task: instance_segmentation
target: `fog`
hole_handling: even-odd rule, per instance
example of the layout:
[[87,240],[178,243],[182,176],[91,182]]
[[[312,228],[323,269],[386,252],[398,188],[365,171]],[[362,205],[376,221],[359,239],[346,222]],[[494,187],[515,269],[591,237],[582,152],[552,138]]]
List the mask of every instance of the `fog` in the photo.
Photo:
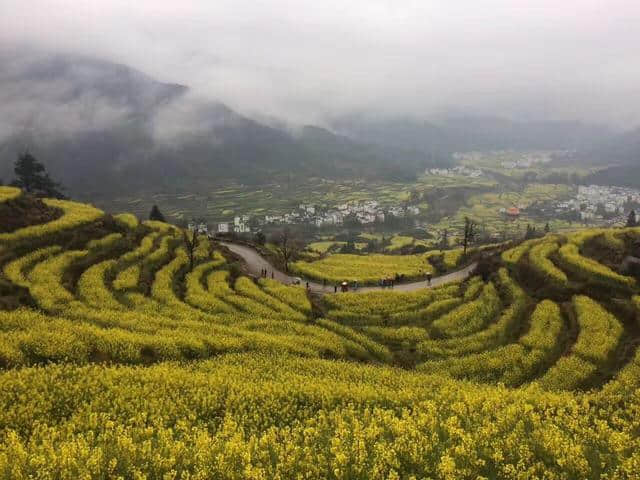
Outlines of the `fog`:
[[[357,112],[428,117],[451,111],[469,114],[499,115],[522,120],[580,120],[628,129],[640,124],[640,27],[640,2],[633,0],[528,0],[385,1],[367,0],[308,2],[285,0],[150,1],[94,0],[85,2],[54,0],[3,0],[0,4],[0,45],[6,50],[14,49],[80,54],[126,64],[162,81],[188,85],[199,98],[217,99],[248,115],[280,118],[292,123],[323,123],[328,117]],[[9,117],[30,116],[28,104],[38,98],[20,99],[21,86],[3,84],[0,99],[6,105],[12,99]],[[60,107],[44,105],[42,114],[56,115],[71,125],[86,122],[85,118],[46,109]],[[96,105],[98,122],[107,122],[121,113],[111,105]],[[162,132],[170,136],[181,132]]]

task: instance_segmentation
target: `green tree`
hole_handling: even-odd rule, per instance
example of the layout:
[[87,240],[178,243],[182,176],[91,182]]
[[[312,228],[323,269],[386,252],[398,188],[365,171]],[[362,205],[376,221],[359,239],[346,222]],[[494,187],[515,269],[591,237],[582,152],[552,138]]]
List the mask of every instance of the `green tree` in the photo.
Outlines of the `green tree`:
[[62,188],[60,184],[52,180],[45,168],[30,152],[27,151],[19,155],[14,165],[14,171],[16,178],[11,185],[21,188],[28,193],[41,197],[65,198],[61,192]]
[[259,231],[255,234],[254,238],[254,242],[257,244],[262,246],[263,245],[266,243],[266,238],[265,234],[261,231]]
[[340,252],[340,253],[345,254],[352,254],[357,252],[357,250],[355,246],[355,244],[352,240],[348,240],[346,244],[341,247]]
[[161,213],[157,205],[153,205],[149,215],[149,219],[162,222],[166,222],[164,215]]
[[636,214],[634,210],[631,210],[628,217],[626,224],[627,227],[636,227],[638,224]]

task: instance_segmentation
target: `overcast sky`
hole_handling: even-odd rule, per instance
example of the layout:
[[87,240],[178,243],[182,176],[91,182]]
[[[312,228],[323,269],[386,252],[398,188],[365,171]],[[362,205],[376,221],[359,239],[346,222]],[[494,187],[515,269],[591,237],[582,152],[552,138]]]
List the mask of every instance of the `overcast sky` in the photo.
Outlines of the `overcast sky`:
[[242,111],[282,117],[297,122],[313,122],[326,116],[357,111],[380,111],[395,114],[430,115],[448,110],[537,119],[581,119],[593,122],[607,122],[627,129],[640,124],[640,0],[388,0],[205,0],[0,0],[0,41],[4,46],[23,45],[86,54],[128,64],[160,80],[189,85],[201,94],[221,100]]

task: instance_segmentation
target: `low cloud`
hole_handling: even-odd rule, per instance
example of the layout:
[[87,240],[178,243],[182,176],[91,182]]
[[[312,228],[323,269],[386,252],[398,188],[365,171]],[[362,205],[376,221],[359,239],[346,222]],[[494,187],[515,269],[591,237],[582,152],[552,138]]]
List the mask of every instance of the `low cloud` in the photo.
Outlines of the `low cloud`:
[[[450,109],[526,119],[581,120],[629,128],[640,123],[640,98],[636,93],[640,75],[637,47],[640,43],[640,3],[630,0],[516,1],[512,0],[404,1],[373,0],[298,2],[292,0],[199,2],[96,0],[88,3],[68,0],[12,0],[0,4],[0,44],[83,54],[129,65],[161,80],[190,86],[200,97],[222,101],[245,113],[278,117],[294,123],[321,123],[328,117],[354,112],[369,112],[427,117]],[[85,105],[81,96],[72,101],[73,115],[43,105],[43,117],[59,116],[65,128],[86,122],[85,112],[99,112],[90,119],[100,125],[123,113],[111,104]],[[36,115],[24,113],[19,101],[11,108],[22,124],[38,120]],[[2,98],[21,96],[20,86],[3,87]],[[64,95],[54,83],[43,92]],[[172,135],[163,126],[162,135]]]

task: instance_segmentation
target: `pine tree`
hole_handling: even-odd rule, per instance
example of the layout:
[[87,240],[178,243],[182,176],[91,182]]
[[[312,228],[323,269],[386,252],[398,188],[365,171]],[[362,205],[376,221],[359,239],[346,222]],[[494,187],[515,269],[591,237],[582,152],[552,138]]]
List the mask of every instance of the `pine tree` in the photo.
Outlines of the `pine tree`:
[[626,224],[627,227],[636,227],[638,224],[636,214],[634,210],[631,210],[628,217]]
[[30,152],[27,151],[19,155],[14,165],[14,171],[16,178],[11,185],[21,188],[28,193],[41,197],[65,198],[61,191],[62,187],[56,182],[51,179],[45,168]]
[[160,211],[157,205],[153,205],[149,215],[149,219],[157,221],[164,222],[166,221],[163,215]]

